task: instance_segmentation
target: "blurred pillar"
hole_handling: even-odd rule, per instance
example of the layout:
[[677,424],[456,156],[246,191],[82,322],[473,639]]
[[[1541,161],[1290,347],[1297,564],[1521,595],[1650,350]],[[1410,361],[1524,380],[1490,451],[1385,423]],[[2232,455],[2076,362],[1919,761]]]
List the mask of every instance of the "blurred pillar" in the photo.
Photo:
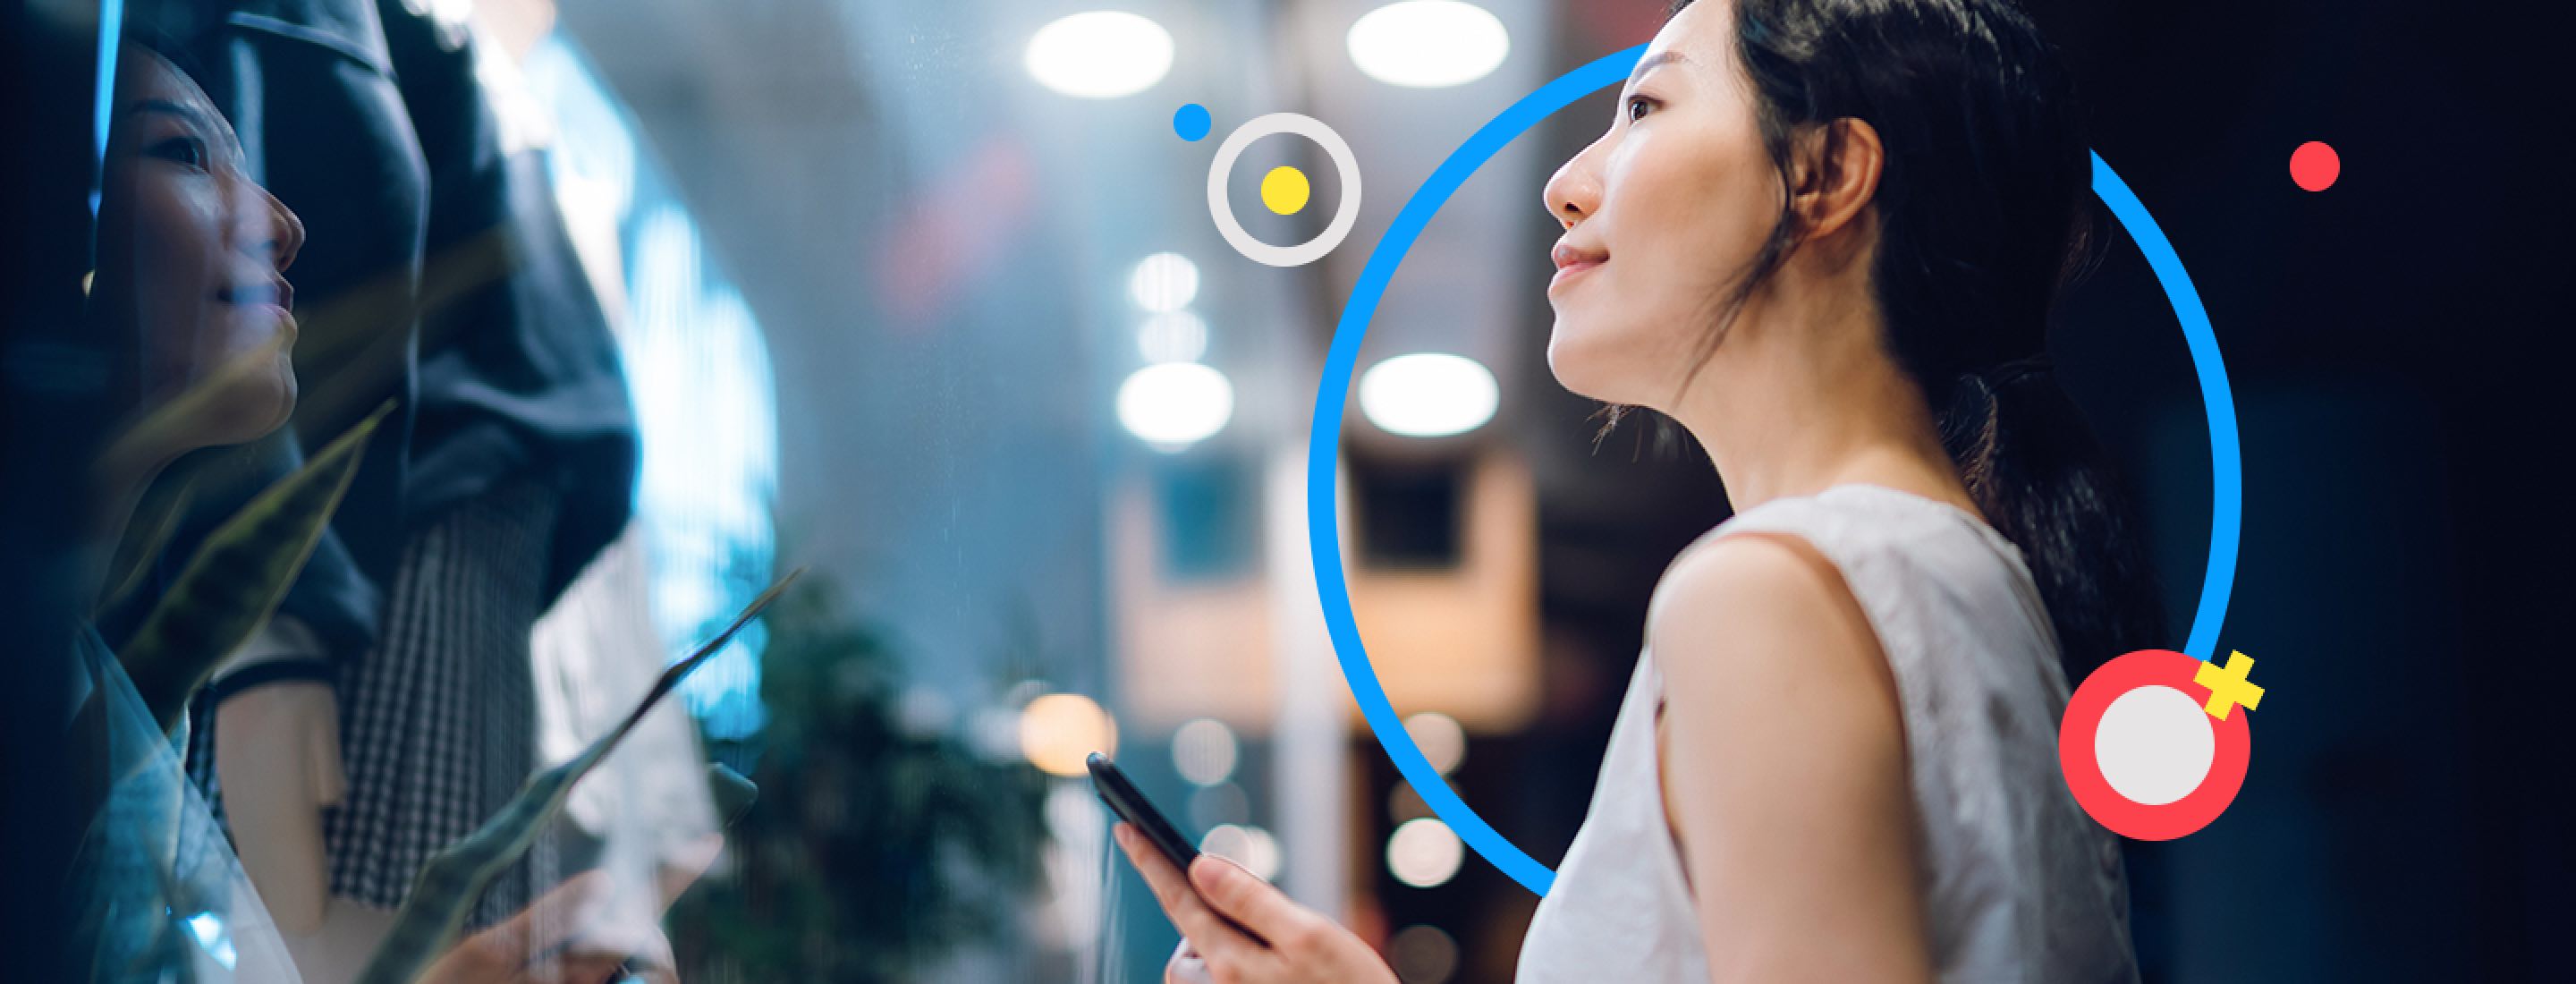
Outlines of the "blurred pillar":
[[1305,447],[1292,439],[1275,448],[1265,469],[1264,519],[1267,580],[1272,594],[1274,667],[1278,705],[1272,750],[1275,814],[1283,859],[1281,885],[1293,897],[1335,919],[1343,918],[1347,896],[1347,786],[1344,773],[1349,698],[1323,620],[1313,572],[1305,513]]

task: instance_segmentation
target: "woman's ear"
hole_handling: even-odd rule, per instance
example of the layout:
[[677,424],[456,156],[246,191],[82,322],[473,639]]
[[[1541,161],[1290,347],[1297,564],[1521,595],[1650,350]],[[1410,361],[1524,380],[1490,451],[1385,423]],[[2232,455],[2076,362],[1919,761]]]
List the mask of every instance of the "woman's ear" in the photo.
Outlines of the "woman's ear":
[[1793,154],[1792,208],[1801,221],[1805,239],[1822,240],[1847,227],[1872,201],[1884,166],[1884,148],[1873,126],[1857,118],[1843,117],[1800,133]]

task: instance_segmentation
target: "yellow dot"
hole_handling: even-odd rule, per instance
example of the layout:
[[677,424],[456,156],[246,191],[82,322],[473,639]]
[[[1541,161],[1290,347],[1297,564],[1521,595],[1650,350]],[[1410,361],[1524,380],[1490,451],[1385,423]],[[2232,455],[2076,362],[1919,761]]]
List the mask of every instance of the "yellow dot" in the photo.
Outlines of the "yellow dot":
[[1261,185],[1261,196],[1264,204],[1276,214],[1285,215],[1292,214],[1303,208],[1310,196],[1310,185],[1305,175],[1295,167],[1282,165],[1266,173]]

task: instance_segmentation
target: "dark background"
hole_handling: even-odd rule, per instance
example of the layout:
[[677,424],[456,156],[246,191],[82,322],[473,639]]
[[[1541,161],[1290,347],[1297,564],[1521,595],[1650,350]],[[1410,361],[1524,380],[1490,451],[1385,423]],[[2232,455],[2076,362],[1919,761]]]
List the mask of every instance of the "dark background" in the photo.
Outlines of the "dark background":
[[[2195,282],[2215,329],[2235,394],[2244,466],[2243,541],[2219,651],[2244,650],[2266,692],[2245,787],[2226,815],[2187,839],[2130,850],[2136,940],[2148,981],[2568,979],[2566,940],[2576,917],[2568,700],[2570,647],[2550,627],[2571,597],[2561,459],[2567,454],[2564,284],[2566,84],[2552,70],[2566,45],[2530,8],[2445,9],[2425,4],[2032,2],[2029,7],[2079,73],[2097,148],[2150,209]],[[1659,563],[1725,514],[1704,458],[1649,423],[1624,425],[1592,453],[1587,405],[1534,375],[1517,392],[1554,395],[1553,430],[1526,438],[1542,479],[1542,610],[1550,631],[1551,715],[1527,737],[1478,744],[1455,783],[1544,863],[1553,864],[1579,824]],[[2072,295],[2051,346],[2060,373],[2144,503],[2176,649],[2187,634],[2207,557],[2210,493],[2208,422],[2178,324],[2134,242],[2113,231],[2101,268]],[[1492,867],[1471,861],[1456,880],[1396,919],[1506,927],[1528,918],[1527,896]],[[1661,3],[1573,4],[1559,14],[1558,72],[1652,37]],[[1611,111],[1601,94],[1550,120],[1550,161],[1580,150]],[[2339,152],[2342,175],[2324,192],[2304,192],[2288,176],[2291,150],[2316,139]],[[1465,981],[1510,965],[1505,952],[1466,954]],[[1397,780],[1380,766],[1366,780],[1373,793]]]
[[90,459],[103,391],[93,381],[108,377],[104,340],[83,337],[79,327],[80,276],[89,266],[90,109],[96,40],[93,14],[69,3],[68,16],[40,16],[14,0],[0,7],[0,149],[0,315],[0,627],[8,633],[0,681],[0,945],[11,980],[55,980],[64,920],[55,891],[78,833],[68,809],[69,784],[57,754],[70,684],[69,547],[76,535],[77,483],[63,480]]

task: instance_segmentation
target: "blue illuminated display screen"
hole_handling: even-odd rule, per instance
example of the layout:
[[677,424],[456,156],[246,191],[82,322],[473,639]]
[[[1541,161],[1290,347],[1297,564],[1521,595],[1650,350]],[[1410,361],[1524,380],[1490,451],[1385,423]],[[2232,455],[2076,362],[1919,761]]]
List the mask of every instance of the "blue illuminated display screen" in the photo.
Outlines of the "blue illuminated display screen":
[[[532,50],[521,67],[526,90],[543,103],[555,125],[548,156],[557,196],[585,256],[610,244],[583,241],[585,230],[613,230],[622,283],[598,285],[612,309],[641,437],[642,459],[635,505],[650,568],[650,599],[656,630],[674,655],[713,635],[772,579],[775,548],[771,511],[777,480],[776,408],[771,364],[759,325],[740,294],[705,253],[696,223],[641,141],[631,117],[569,40],[556,33]],[[739,738],[758,730],[766,718],[758,696],[765,628],[755,622],[685,683],[682,695],[712,738]]]

